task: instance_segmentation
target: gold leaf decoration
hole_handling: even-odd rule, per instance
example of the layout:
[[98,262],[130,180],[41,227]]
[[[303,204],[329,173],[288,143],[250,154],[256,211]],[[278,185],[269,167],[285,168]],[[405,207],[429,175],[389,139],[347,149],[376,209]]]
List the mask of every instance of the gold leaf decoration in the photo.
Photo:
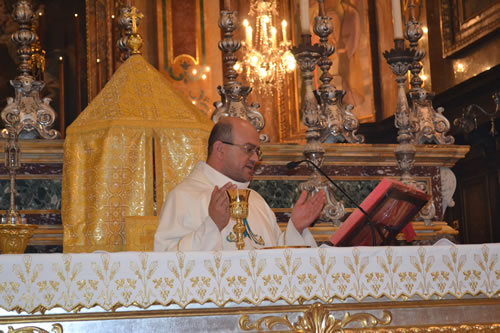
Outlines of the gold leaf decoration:
[[281,325],[285,326],[290,329],[294,329],[286,314],[282,317],[270,316],[263,317],[259,319],[253,323],[251,323],[248,315],[242,315],[240,319],[239,324],[240,328],[244,331],[251,331],[253,330],[262,331],[262,324],[264,323],[266,329],[271,330],[277,325]]
[[283,325],[295,332],[320,333],[328,333],[345,332],[344,328],[351,323],[358,323],[362,328],[374,327],[378,325],[389,325],[392,321],[392,317],[391,313],[387,311],[383,311],[383,318],[379,319],[371,314],[367,313],[357,313],[353,315],[346,312],[342,320],[337,320],[329,312],[326,306],[321,303],[316,303],[311,306],[309,310],[305,312],[303,317],[299,316],[297,322],[292,324],[286,314],[282,317],[274,316],[269,316],[263,317],[251,324],[248,314],[241,316],[239,323],[240,328],[245,331],[250,331],[254,330],[259,331],[263,330],[262,324],[265,324],[265,329],[272,330],[275,325]]
[[[8,332],[6,333],[49,333],[49,332],[43,329],[33,326],[28,326],[15,329],[11,326],[8,327]],[[53,323],[51,332],[54,333],[62,333],[63,331],[62,325],[58,324],[54,324]],[[0,333],[3,333],[3,331],[0,331]]]
[[[485,332],[498,333],[500,332],[500,324],[476,324],[470,325],[459,324],[455,325],[445,325],[439,326],[435,325],[429,326],[407,327],[374,328],[367,330],[363,330],[363,332],[370,333],[425,333],[442,332],[465,333]],[[347,329],[342,331],[345,333],[351,333],[360,332],[359,329]]]

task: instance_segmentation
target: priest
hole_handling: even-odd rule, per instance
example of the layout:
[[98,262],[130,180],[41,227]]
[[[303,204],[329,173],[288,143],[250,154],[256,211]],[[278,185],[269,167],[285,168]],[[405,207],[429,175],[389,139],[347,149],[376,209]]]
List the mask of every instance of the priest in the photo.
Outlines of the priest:
[[[159,224],[155,234],[154,245],[155,251],[197,251],[236,250],[236,244],[231,235],[235,221],[229,217],[229,200],[225,190],[247,188],[261,154],[259,134],[249,122],[240,118],[228,117],[220,120],[212,129],[208,144],[208,155],[206,163],[199,161],[190,175],[169,193],[161,209]],[[302,192],[293,208],[292,213],[285,232],[280,231],[275,215],[262,197],[256,191],[251,191],[249,198],[249,213],[245,222],[246,228],[244,240],[246,250],[277,246],[316,246],[315,240],[308,228],[321,212],[327,198],[323,190],[308,199],[307,192]]]

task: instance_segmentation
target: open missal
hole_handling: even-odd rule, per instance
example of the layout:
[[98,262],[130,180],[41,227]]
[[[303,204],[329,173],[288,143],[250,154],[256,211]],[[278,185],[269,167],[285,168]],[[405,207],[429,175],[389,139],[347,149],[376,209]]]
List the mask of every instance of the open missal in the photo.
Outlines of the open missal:
[[396,236],[410,221],[429,200],[430,196],[417,188],[408,186],[400,182],[384,178],[360,205],[370,218],[369,218],[358,208],[348,217],[342,225],[330,238],[331,243],[335,246],[368,246],[386,244],[393,240]]

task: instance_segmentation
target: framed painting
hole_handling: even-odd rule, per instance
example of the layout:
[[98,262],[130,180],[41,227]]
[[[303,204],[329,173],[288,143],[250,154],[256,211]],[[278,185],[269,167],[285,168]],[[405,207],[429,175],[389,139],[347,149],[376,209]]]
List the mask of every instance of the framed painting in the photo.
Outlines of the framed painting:
[[441,0],[440,5],[441,32],[442,36],[442,48],[443,58],[449,57],[487,35],[497,30],[500,26],[500,0]]
[[[343,102],[354,106],[353,112],[361,123],[376,122],[376,112],[374,94],[373,61],[371,43],[370,20],[369,1],[351,1],[325,0],[324,3],[326,15],[332,17],[334,28],[333,32],[329,37],[330,42],[335,46],[336,50],[331,57],[332,65],[329,71],[333,77],[331,82],[337,89],[346,91]],[[291,143],[304,142],[306,127],[302,122],[300,111],[302,88],[300,70],[298,70],[287,81],[282,92],[274,97],[272,112],[266,114],[266,106],[261,102],[261,109],[266,119],[266,128],[270,115],[275,128],[275,135],[270,135],[272,143]],[[294,46],[299,46],[301,36],[299,8],[298,2],[284,1],[278,1],[279,16],[291,23],[291,36]],[[309,19],[313,45],[319,42],[319,37],[312,32],[314,19],[318,14],[319,5],[317,0],[309,0]],[[318,67],[315,71],[315,90],[322,83],[318,80],[322,72]]]
[[[222,83],[223,75],[222,57],[217,45],[221,38],[221,31],[217,24],[219,17],[219,1],[195,0],[176,1],[172,0],[156,0],[157,9],[158,55],[159,69],[191,102],[209,115],[213,110],[212,103],[221,99],[215,88]],[[344,103],[353,105],[355,114],[361,122],[374,122],[376,118],[374,95],[373,63],[370,28],[369,1],[363,0],[349,1],[325,0],[327,15],[332,16],[334,23],[334,32],[331,37],[337,51],[332,56],[333,67],[329,70],[333,75],[332,83],[338,89],[346,90]],[[259,110],[266,120],[266,125],[262,132],[270,137],[270,143],[295,143],[304,141],[306,129],[302,122],[300,111],[301,90],[300,73],[296,72],[288,77],[281,92],[272,96],[259,95],[255,86],[249,98],[248,102],[258,102],[261,106]],[[289,35],[295,47],[300,41],[300,24],[298,2],[283,0],[278,0],[277,4],[278,10],[276,17],[290,21]],[[232,2],[233,7],[237,10],[240,23],[246,18],[253,22],[254,18],[249,16],[249,1],[240,0]],[[310,23],[314,22],[314,18],[318,13],[318,0],[310,0]],[[236,39],[245,38],[241,27],[233,33]],[[240,76],[237,80],[246,84],[244,76]],[[241,50],[236,55],[240,61],[243,56]],[[316,79],[316,88],[320,85],[320,81]],[[320,76],[320,70],[316,77]]]
[[[330,72],[333,76],[332,84],[338,89],[345,90],[344,104],[350,104],[354,106],[353,112],[360,122],[375,122],[375,110],[373,84],[372,58],[370,38],[370,21],[368,1],[350,1],[324,0],[326,15],[332,17],[333,27],[333,33],[329,36],[330,40],[335,46],[335,53],[330,57],[333,63]],[[318,15],[318,0],[311,0],[310,5],[310,22],[314,23],[314,16]],[[319,42],[319,37],[313,34],[313,42]],[[318,77],[322,71],[317,69]]]
[[217,93],[216,86],[222,83],[222,70],[220,53],[216,46],[220,38],[220,31],[217,25],[219,14],[219,6],[218,1],[196,0],[185,0],[181,1],[167,0],[156,0],[157,15],[158,55],[159,70],[195,105],[207,115],[213,111],[212,103],[220,98]]

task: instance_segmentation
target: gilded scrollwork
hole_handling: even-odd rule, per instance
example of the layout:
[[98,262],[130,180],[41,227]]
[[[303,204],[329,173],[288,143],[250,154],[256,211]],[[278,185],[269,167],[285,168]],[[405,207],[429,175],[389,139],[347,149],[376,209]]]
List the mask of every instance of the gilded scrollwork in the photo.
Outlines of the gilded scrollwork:
[[[41,328],[33,326],[28,326],[17,328],[15,329],[14,327],[10,326],[9,325],[7,333],[51,333],[49,332],[56,333],[63,333],[63,328],[61,324],[53,324],[51,329],[50,332]],[[3,333],[3,331],[0,331],[0,333]]]
[[[401,327],[379,328],[373,328],[362,331],[368,333],[422,333],[445,332],[462,333],[485,332],[497,333],[500,332],[500,324],[471,324],[441,325],[423,326]],[[346,333],[350,333],[359,332],[358,330],[347,329],[342,332]]]
[[272,330],[275,326],[280,325],[287,327],[291,332],[324,333],[344,332],[344,329],[350,324],[355,323],[364,328],[390,324],[392,320],[392,314],[388,311],[383,311],[383,317],[380,319],[369,313],[356,313],[351,315],[348,311],[345,313],[342,319],[337,319],[332,315],[324,304],[320,303],[315,303],[305,312],[303,316],[299,316],[295,324],[289,320],[287,315],[280,316],[268,316],[260,318],[252,323],[247,315],[240,316],[239,327],[245,331],[261,331],[264,329],[263,324],[267,330]]
[[239,327],[244,331],[251,331],[253,330],[260,331],[264,330],[262,324],[264,324],[266,329],[271,330],[276,326],[281,325],[286,327],[289,329],[293,329],[293,326],[289,320],[287,315],[283,315],[283,317],[271,316],[266,316],[259,319],[252,323],[248,315],[241,315],[239,322]]

